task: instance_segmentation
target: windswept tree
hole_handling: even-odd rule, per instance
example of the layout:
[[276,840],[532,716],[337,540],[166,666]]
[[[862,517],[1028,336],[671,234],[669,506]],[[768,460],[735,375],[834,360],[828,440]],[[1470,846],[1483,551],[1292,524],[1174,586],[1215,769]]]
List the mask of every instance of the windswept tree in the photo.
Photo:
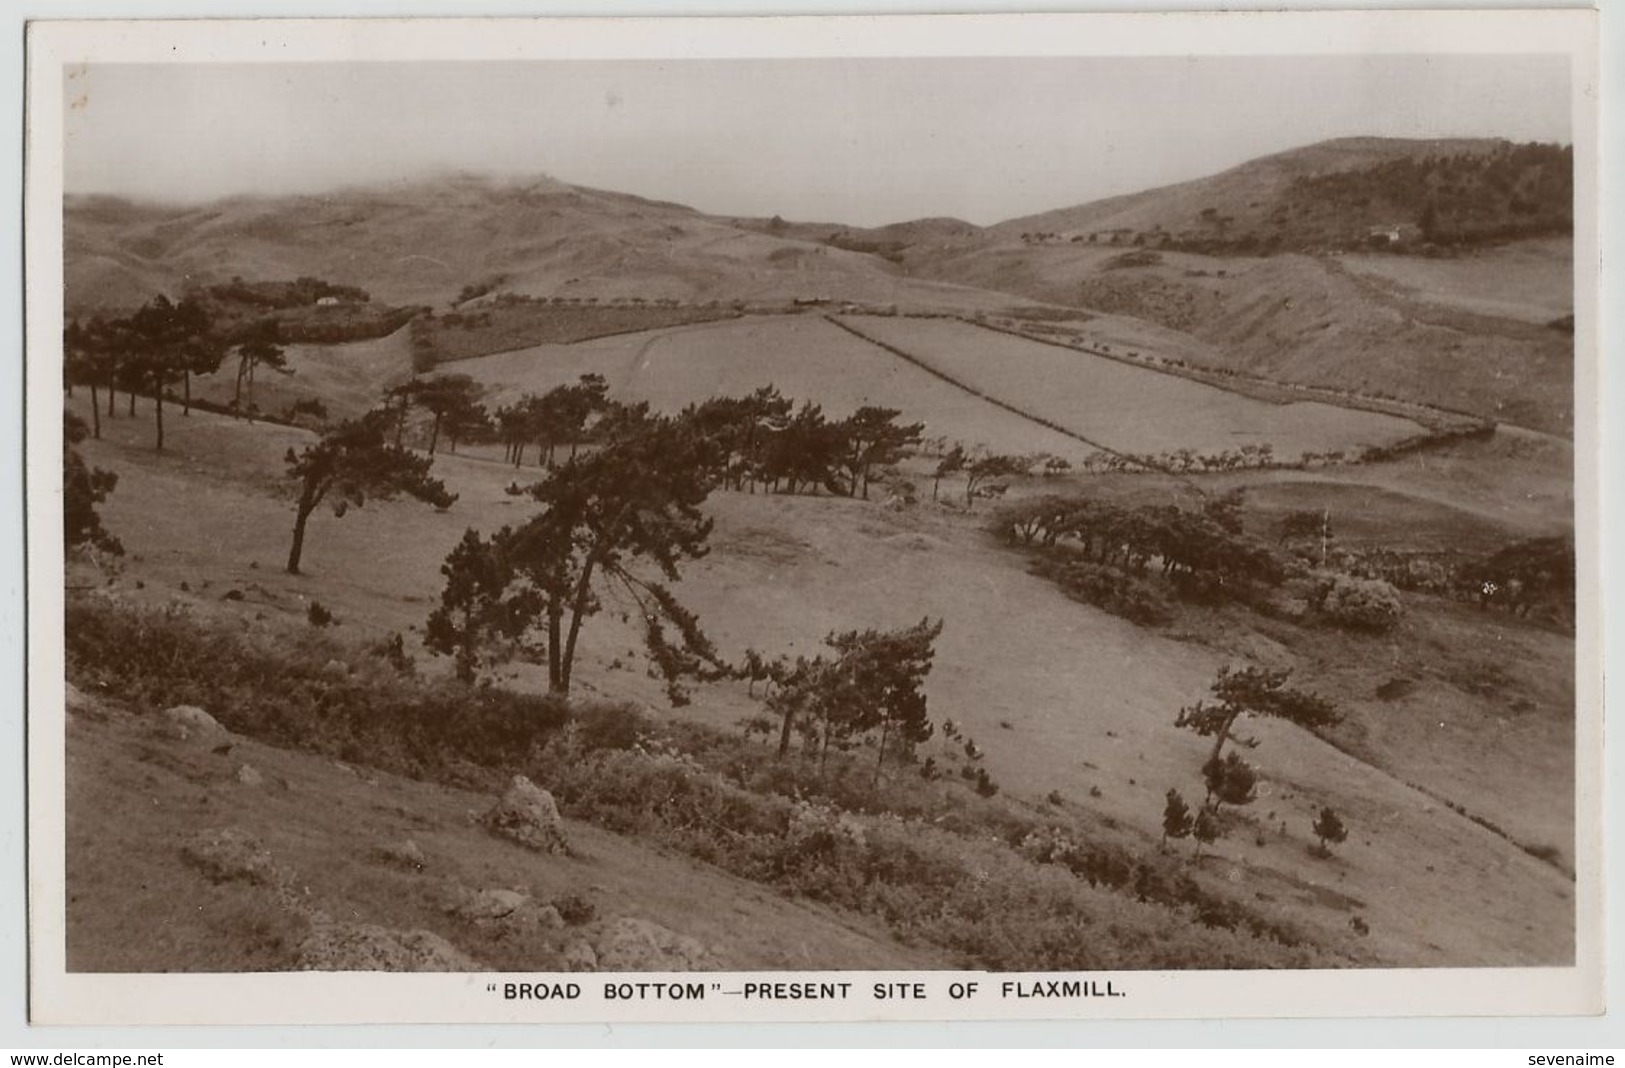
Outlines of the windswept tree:
[[942,455],[933,471],[933,484],[932,501],[938,500],[941,480],[949,475],[958,473],[964,469],[967,457],[963,446],[956,444]]
[[286,568],[289,574],[298,574],[308,520],[319,505],[328,500],[336,516],[342,517],[350,507],[362,507],[368,499],[387,500],[404,494],[439,508],[449,507],[456,499],[440,480],[429,477],[432,460],[386,442],[385,429],[391,417],[386,412],[373,412],[359,419],[346,421],[324,433],[318,442],[296,453],[290,448],[285,456],[289,477],[299,483],[293,539]]
[[257,370],[262,367],[282,374],[291,374],[282,342],[281,327],[275,318],[265,318],[250,324],[238,338],[236,346],[238,365],[232,408],[240,414],[244,409],[244,394],[246,385],[246,409],[254,411],[253,389]]
[[1174,725],[1214,739],[1208,762],[1220,761],[1225,743],[1232,740],[1247,748],[1257,747],[1257,739],[1237,737],[1233,733],[1238,720],[1247,715],[1274,717],[1314,731],[1332,726],[1342,720],[1333,704],[1321,696],[1287,687],[1291,670],[1250,667],[1238,670],[1228,666],[1221,668],[1210,690],[1217,703],[1202,701],[1180,710]]
[[681,562],[704,556],[712,523],[700,510],[713,478],[700,437],[682,421],[653,416],[641,407],[614,413],[601,448],[563,463],[527,491],[543,508],[533,519],[486,540],[468,534],[442,568],[448,580],[430,648],[474,661],[480,654],[471,647],[506,642],[520,648],[534,647],[545,654],[551,689],[562,694],[570,691],[580,637],[586,621],[602,610],[605,595],[625,597],[635,609],[650,659],[666,682],[673,703],[686,701],[683,678],[720,678],[728,671],[691,612],[681,605],[666,583],[679,579]]
[[990,496],[1003,491],[1007,484],[999,480],[1027,474],[1035,461],[1033,457],[1001,454],[988,454],[967,462],[965,468],[966,476],[965,499],[967,508],[973,507],[974,500],[979,496]]
[[896,464],[910,447],[919,444],[923,435],[924,423],[900,425],[896,421],[901,414],[900,410],[865,405],[840,424],[845,446],[841,461],[847,475],[847,494],[867,499],[872,474],[875,468]]
[[888,753],[904,752],[929,739],[934,732],[922,687],[934,660],[934,643],[944,623],[924,619],[916,625],[893,631],[863,630],[831,633],[825,640],[833,655],[798,659],[792,666],[782,659],[774,674],[778,687],[768,699],[768,708],[780,717],[779,757],[787,756],[793,734],[799,730],[810,734],[817,744],[821,769],[831,748],[859,736],[873,734],[878,739],[877,779]]

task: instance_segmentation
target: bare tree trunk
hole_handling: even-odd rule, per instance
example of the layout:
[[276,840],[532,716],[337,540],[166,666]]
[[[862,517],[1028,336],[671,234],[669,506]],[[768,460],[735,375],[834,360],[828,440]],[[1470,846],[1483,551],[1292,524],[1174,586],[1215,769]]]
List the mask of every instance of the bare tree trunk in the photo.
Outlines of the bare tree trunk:
[[573,600],[571,619],[561,665],[561,692],[568,692],[570,684],[578,638],[584,618],[588,598],[590,594],[590,584],[596,560],[592,554],[586,558]]
[[161,379],[155,383],[154,404],[156,427],[156,451],[163,452],[164,444],[163,397],[163,385]]
[[790,744],[794,715],[793,705],[787,704],[783,715],[777,757],[781,760],[787,756]]
[[190,384],[190,371],[186,369],[183,373],[183,417],[189,417],[191,403]]
[[286,567],[287,574],[299,574],[302,551],[308,519],[314,508],[314,504],[307,505],[304,500],[301,500],[294,529],[292,545]]
[[561,640],[563,607],[555,600],[550,603],[548,613],[548,635],[549,679],[550,689],[556,692],[567,692],[567,684],[563,677]]
[[889,719],[883,719],[877,760],[873,783],[874,787],[878,789],[882,773],[889,731]]
[[101,436],[101,426],[99,400],[96,384],[92,381],[90,385],[92,403],[91,405],[93,437],[99,440]]

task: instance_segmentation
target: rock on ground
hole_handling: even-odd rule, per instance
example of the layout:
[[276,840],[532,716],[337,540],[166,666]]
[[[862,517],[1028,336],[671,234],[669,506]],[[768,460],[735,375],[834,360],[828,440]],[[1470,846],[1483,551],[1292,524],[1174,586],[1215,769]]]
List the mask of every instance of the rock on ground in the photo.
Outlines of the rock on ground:
[[407,839],[397,845],[389,845],[378,847],[375,851],[375,856],[384,862],[417,871],[423,870],[427,864],[427,858],[419,845],[413,839]]
[[569,853],[570,849],[556,803],[551,794],[535,785],[525,776],[515,775],[503,797],[479,820],[494,833],[536,850],[551,853]]
[[487,889],[475,891],[467,891],[447,910],[454,915],[483,928],[494,928],[515,933],[562,929],[565,923],[555,907],[543,905],[527,895],[516,891],[503,889]]
[[229,733],[217,720],[204,710],[195,706],[181,705],[169,708],[162,713],[161,722],[165,733],[179,740],[215,740],[226,737]]
[[485,970],[484,966],[438,935],[425,930],[400,931],[369,924],[335,923],[318,926],[299,946],[297,968],[308,971],[464,972]]
[[560,963],[564,970],[570,972],[589,972],[598,970],[598,957],[592,946],[585,939],[575,939],[564,946],[560,952]]
[[699,942],[646,919],[623,917],[606,923],[595,940],[597,968],[604,971],[692,971],[718,968],[720,962]]
[[182,848],[184,858],[215,883],[242,881],[257,885],[277,887],[286,884],[289,874],[275,863],[271,853],[251,834],[236,828],[205,829],[190,837]]

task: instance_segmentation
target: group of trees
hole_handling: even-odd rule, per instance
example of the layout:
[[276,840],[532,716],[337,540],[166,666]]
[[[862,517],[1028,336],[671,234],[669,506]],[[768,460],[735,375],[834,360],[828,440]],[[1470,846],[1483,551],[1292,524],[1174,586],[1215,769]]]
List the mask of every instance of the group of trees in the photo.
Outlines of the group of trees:
[[710,440],[723,485],[731,489],[796,494],[823,490],[838,495],[867,498],[877,473],[894,465],[922,441],[923,423],[900,424],[900,410],[875,406],[862,406],[846,419],[828,419],[820,406],[806,401],[799,406],[770,385],[743,397],[718,397],[690,407],[684,414]]
[[763,732],[777,731],[779,758],[788,756],[794,736],[799,733],[817,753],[821,770],[832,748],[844,749],[863,736],[877,738],[876,778],[889,755],[908,753],[935,734],[921,687],[934,659],[934,643],[944,624],[927,618],[912,626],[892,631],[869,629],[830,633],[825,640],[829,655],[767,658],[753,648],[733,673],[754,682],[766,682],[766,707],[773,718],[758,724]]
[[[753,412],[766,393],[741,400],[719,399],[670,417],[651,413],[647,406],[602,401],[595,428],[595,447],[564,459],[523,492],[541,507],[530,519],[487,535],[470,528],[441,567],[447,583],[425,629],[428,649],[453,658],[459,679],[472,684],[484,669],[514,659],[546,663],[550,688],[569,693],[585,624],[611,605],[624,606],[623,617],[639,626],[651,666],[664,681],[671,702],[686,703],[686,682],[737,678],[766,683],[766,707],[777,720],[781,757],[798,734],[814,745],[821,768],[829,753],[866,736],[878,739],[877,776],[887,757],[910,751],[933,733],[921,688],[942,623],[928,621],[896,631],[858,630],[829,634],[826,656],[770,658],[752,649],[738,666],[723,660],[695,617],[672,593],[683,563],[704,557],[712,524],[700,509],[713,488],[751,477],[740,470],[742,412]],[[883,413],[855,423],[870,430],[866,445],[849,451],[843,487],[862,493],[864,456],[892,420]]]
[[[1257,799],[1258,771],[1235,748],[1256,749],[1259,740],[1235,733],[1239,723],[1248,716],[1273,718],[1316,732],[1336,725],[1342,718],[1332,703],[1319,695],[1289,687],[1290,670],[1255,667],[1237,668],[1221,668],[1211,688],[1212,702],[1201,700],[1178,711],[1175,726],[1214,740],[1201,771],[1205,794],[1194,814],[1177,788],[1166,793],[1162,822],[1164,846],[1169,838],[1195,837],[1197,857],[1202,847],[1223,836],[1226,821],[1222,807],[1240,808]],[[1327,807],[1314,826],[1324,854],[1327,842],[1341,842],[1347,833],[1338,817]]]
[[459,678],[472,682],[482,666],[511,657],[546,659],[551,689],[568,693],[583,623],[602,609],[606,594],[624,594],[640,615],[646,646],[674,701],[683,700],[682,678],[723,672],[723,666],[694,616],[679,604],[667,583],[678,579],[680,562],[704,556],[712,522],[699,510],[714,482],[705,442],[688,421],[650,414],[646,406],[620,409],[600,447],[565,461],[526,491],[542,508],[532,519],[486,537],[471,528],[441,568],[447,580],[440,604],[430,616],[426,641],[430,650],[455,657]]
[[115,417],[114,389],[123,389],[128,393],[130,415],[134,413],[136,393],[146,391],[154,400],[156,449],[162,451],[164,443],[163,398],[166,391],[179,383],[184,386],[184,412],[190,413],[192,375],[209,374],[219,369],[231,341],[217,334],[203,305],[191,296],[177,303],[160,294],[129,316],[69,322],[64,331],[64,366],[68,390],[80,385],[91,389],[92,435],[99,438],[101,416],[100,391],[107,391],[107,417]]
[[1147,575],[1155,564],[1157,572],[1183,594],[1207,599],[1244,597],[1254,584],[1276,585],[1286,576],[1282,562],[1269,545],[1243,532],[1239,497],[1231,494],[1209,499],[1200,510],[1171,505],[1124,506],[1086,496],[1043,495],[1013,504],[999,511],[993,527],[1008,542],[1034,548],[1065,560],[1077,560],[1139,576]]
[[544,394],[523,394],[515,403],[497,408],[492,418],[497,436],[504,445],[506,459],[516,467],[522,466],[526,447],[533,444],[537,447],[537,464],[551,467],[554,462],[556,445],[569,442],[573,459],[579,443],[586,439],[594,420],[610,412],[607,381],[600,374],[582,375],[577,383],[556,387]]

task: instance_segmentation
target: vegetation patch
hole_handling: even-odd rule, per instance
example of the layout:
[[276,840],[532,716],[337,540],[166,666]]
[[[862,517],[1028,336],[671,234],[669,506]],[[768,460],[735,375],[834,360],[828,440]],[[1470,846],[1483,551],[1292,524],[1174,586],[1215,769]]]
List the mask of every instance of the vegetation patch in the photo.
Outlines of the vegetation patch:
[[[413,360],[420,371],[440,364],[545,344],[567,344],[595,338],[733,318],[740,314],[730,306],[714,302],[704,305],[687,305],[668,300],[651,301],[640,298],[607,302],[569,298],[534,298],[504,293],[476,306],[437,316],[425,316],[414,323],[412,334]],[[466,292],[470,300],[489,292],[476,285]]]

